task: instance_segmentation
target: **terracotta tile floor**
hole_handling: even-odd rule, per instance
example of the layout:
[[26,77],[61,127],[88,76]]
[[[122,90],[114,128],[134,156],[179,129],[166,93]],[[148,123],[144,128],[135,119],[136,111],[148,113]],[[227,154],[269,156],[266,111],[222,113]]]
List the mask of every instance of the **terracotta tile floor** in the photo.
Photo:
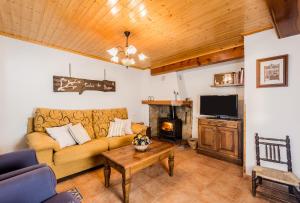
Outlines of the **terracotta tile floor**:
[[[145,203],[168,203],[194,203],[198,202],[205,203],[227,203],[231,202],[242,203],[249,203],[270,202],[260,198],[253,198],[250,191],[250,183],[249,179],[242,178],[242,168],[238,166],[202,155],[197,154],[194,150],[181,147],[177,147],[175,153],[175,169],[173,177],[169,177],[167,171],[167,161],[156,164],[137,173],[132,176],[132,182],[130,196],[130,202]],[[122,198],[121,175],[116,171],[112,169],[111,180],[111,184],[109,188],[104,187],[103,167],[77,176],[66,180],[57,185],[57,192],[65,191],[74,187],[78,189],[82,195],[84,203],[112,203],[121,202]]]

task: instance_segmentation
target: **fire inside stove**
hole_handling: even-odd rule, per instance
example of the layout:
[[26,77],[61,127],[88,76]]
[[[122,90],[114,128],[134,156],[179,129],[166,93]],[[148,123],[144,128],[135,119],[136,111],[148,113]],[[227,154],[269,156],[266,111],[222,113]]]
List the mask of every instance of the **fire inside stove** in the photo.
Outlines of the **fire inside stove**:
[[161,128],[162,130],[170,132],[173,131],[173,126],[174,128],[173,123],[169,122],[163,122],[161,126]]

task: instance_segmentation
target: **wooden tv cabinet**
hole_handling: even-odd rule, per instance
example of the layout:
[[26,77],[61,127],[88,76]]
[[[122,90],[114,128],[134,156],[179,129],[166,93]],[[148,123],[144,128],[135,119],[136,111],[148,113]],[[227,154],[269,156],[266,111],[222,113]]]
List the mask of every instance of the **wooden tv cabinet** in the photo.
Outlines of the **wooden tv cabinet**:
[[226,120],[220,119],[198,118],[198,153],[200,153],[214,157],[220,159],[232,162],[237,164],[242,165],[243,161],[242,159],[243,155],[243,147],[242,124],[242,120]]

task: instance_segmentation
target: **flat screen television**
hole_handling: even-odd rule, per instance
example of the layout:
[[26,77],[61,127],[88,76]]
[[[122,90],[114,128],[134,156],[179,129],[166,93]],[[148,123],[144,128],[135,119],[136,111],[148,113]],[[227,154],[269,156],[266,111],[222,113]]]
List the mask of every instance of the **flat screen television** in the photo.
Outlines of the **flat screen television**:
[[238,117],[238,95],[208,95],[204,96],[200,96],[200,114],[205,115],[211,115],[219,117]]

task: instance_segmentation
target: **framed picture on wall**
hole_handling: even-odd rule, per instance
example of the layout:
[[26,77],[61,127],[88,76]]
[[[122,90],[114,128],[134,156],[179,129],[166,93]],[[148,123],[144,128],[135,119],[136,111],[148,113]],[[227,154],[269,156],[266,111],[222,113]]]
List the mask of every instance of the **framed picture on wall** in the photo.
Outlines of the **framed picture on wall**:
[[268,87],[275,87],[288,86],[288,55],[279,55],[281,56],[277,56],[268,58],[259,59],[257,60],[256,81],[256,86],[257,88]]

